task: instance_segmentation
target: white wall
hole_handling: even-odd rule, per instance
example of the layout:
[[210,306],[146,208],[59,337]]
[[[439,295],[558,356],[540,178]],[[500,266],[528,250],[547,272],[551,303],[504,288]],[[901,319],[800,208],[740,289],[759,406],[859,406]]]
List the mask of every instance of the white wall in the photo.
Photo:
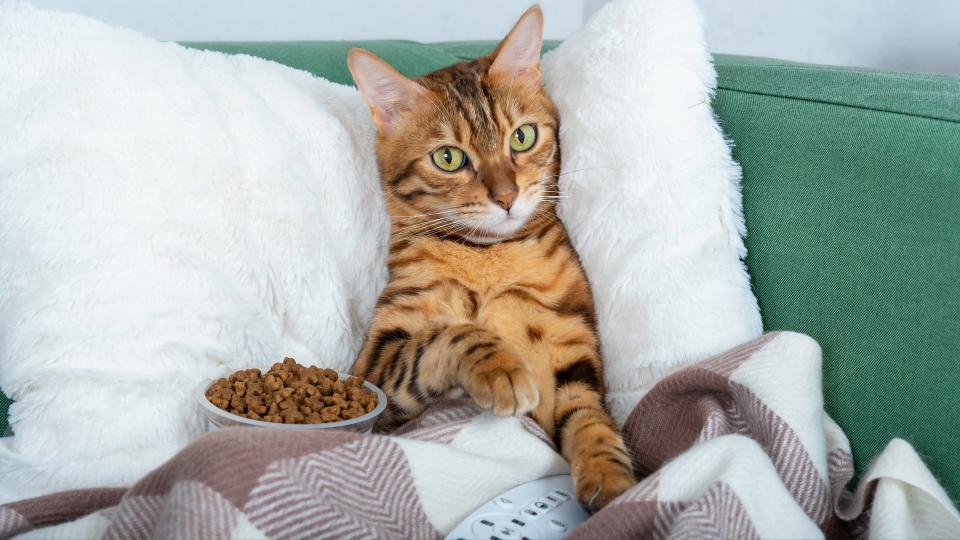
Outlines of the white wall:
[[707,37],[712,49],[721,52],[772,57],[815,63],[877,67],[899,70],[936,72],[960,74],[960,0],[698,0],[704,11],[708,24]]
[[[157,39],[180,41],[231,41],[385,39],[406,39],[427,42],[501,38],[526,8],[533,4],[535,0],[488,0],[478,1],[456,0],[111,0],[32,0],[33,5],[86,14],[112,24],[133,28]],[[584,18],[585,0],[539,0],[545,14],[545,34],[547,38],[562,39],[580,27]]]
[[[110,23],[137,29],[155,38],[167,40],[242,40],[405,39],[424,41],[500,39],[531,0],[89,0],[32,0],[35,5],[88,14]],[[713,51],[760,56],[767,56],[806,62],[960,74],[960,0],[697,0],[704,10],[708,25],[708,40]],[[540,0],[546,15],[546,37],[560,40],[578,29],[589,14],[603,5],[607,0]]]

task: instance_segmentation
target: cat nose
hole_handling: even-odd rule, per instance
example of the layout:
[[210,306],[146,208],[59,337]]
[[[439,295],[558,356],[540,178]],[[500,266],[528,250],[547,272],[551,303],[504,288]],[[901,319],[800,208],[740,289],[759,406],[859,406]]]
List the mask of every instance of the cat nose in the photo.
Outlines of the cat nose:
[[518,189],[513,189],[510,191],[496,194],[491,197],[499,206],[505,210],[510,210],[513,204],[517,197],[518,193]]

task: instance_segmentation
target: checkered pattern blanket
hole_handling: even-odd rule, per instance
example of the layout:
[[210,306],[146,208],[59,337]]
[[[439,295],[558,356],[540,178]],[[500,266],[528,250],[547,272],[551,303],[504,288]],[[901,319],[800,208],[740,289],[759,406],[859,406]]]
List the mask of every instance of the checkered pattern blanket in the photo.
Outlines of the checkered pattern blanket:
[[[960,529],[960,514],[909,444],[895,438],[862,477],[855,492],[845,489],[854,472],[850,449],[842,430],[822,411],[820,349],[809,337],[793,333],[771,333],[730,351],[674,373],[655,386],[636,407],[623,430],[641,481],[574,531],[570,538],[676,538],[955,537]],[[541,429],[530,418],[494,418],[465,400],[439,404],[388,436],[340,432],[316,433],[230,428],[204,436],[132,487],[71,491],[0,506],[0,538],[18,535],[67,538],[438,538],[479,506],[516,484],[565,471],[567,467]]]

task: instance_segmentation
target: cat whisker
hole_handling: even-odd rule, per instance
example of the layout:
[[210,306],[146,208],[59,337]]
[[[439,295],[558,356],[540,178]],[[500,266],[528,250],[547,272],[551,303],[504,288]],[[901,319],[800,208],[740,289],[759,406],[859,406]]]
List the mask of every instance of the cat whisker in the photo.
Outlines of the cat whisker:
[[407,228],[411,230],[402,238],[407,239],[416,238],[447,230],[448,235],[450,226],[454,226],[457,231],[462,225],[454,218],[445,217],[433,220],[426,224],[417,224],[421,227],[413,226]]
[[441,218],[436,220],[432,220],[429,222],[419,223],[399,230],[398,233],[402,233],[415,234],[421,231],[431,229],[436,227],[445,226],[451,223],[445,218]]
[[444,226],[448,224],[447,218],[439,218],[439,219],[413,225],[399,229],[395,233],[396,236],[402,236],[409,237],[421,233],[422,231],[431,229],[437,227]]
[[446,219],[450,219],[444,215],[440,217],[431,219],[412,224],[401,227],[401,231],[403,229],[420,226],[421,225],[437,222]]
[[586,167],[573,170],[569,171],[564,171],[555,176],[557,177],[565,175],[572,174],[585,171],[596,170],[616,170],[616,167],[595,166],[593,167]]
[[464,208],[468,205],[456,205],[451,207],[441,208],[439,211],[422,213],[400,216],[390,215],[391,218],[398,219],[412,219],[420,217],[424,217],[443,214],[460,209]]
[[596,167],[588,167],[567,171],[562,172],[555,175],[546,176],[539,179],[535,182],[541,184],[548,181],[548,180],[557,179],[561,176],[592,170],[614,170],[617,168],[611,167],[607,167],[600,166]]

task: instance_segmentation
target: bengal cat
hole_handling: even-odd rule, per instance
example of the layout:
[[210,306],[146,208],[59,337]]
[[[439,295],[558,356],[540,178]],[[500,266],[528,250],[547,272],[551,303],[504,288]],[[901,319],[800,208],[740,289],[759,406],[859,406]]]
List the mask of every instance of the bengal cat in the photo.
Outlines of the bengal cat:
[[554,440],[571,467],[577,499],[595,511],[634,484],[630,456],[604,404],[604,382],[591,289],[579,260],[556,213],[560,165],[558,113],[540,85],[540,57],[543,17],[538,7],[531,8],[520,19],[504,40],[490,55],[444,68],[410,80],[368,51],[353,48],[348,54],[349,69],[372,113],[377,129],[376,151],[392,226],[388,262],[390,281],[378,300],[377,309],[353,372],[382,387],[391,402],[381,426],[398,423],[419,414],[431,401],[467,393],[478,405],[502,416],[530,414]]

